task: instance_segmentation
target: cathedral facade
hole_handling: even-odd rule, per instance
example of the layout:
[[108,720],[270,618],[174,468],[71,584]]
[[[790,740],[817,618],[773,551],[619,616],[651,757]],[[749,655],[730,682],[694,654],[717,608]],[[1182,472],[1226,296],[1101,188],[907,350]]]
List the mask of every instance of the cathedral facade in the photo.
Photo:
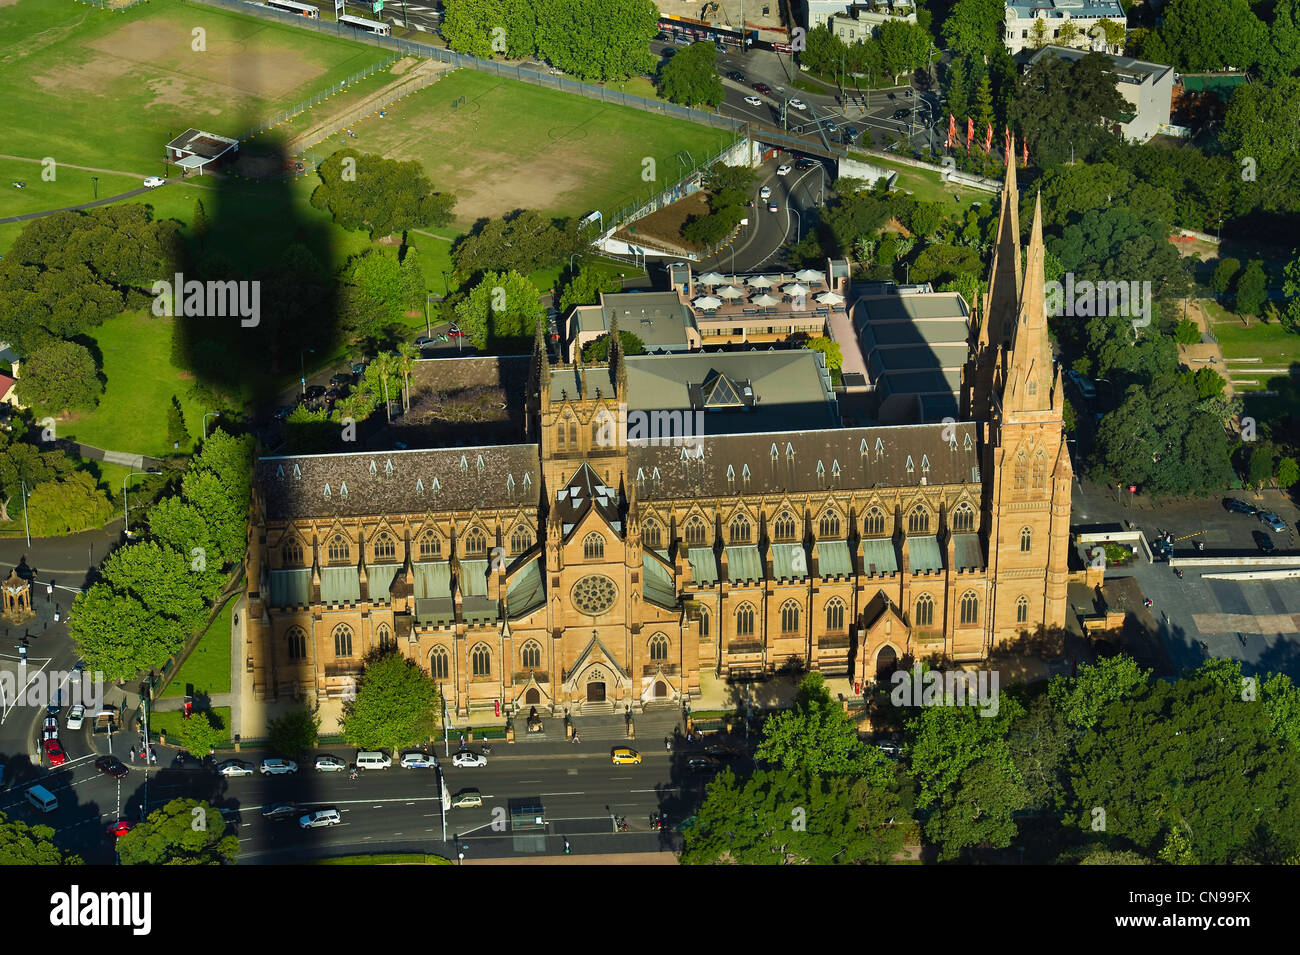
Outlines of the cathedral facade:
[[[372,648],[392,647],[428,671],[456,712],[619,712],[698,697],[703,673],[723,680],[795,667],[846,675],[863,686],[906,658],[982,661],[999,641],[1065,622],[1071,467],[1062,432],[1063,389],[1047,335],[1040,213],[1037,209],[1022,267],[1014,166],[1005,188],[990,283],[963,375],[961,420],[888,427],[841,427],[821,358],[812,351],[625,358],[615,344],[607,364],[552,364],[539,340],[526,388],[526,442],[485,446],[260,458],[256,466],[248,564],[248,665],[258,697],[318,699],[347,695]],[[626,425],[630,412],[661,400],[703,424],[693,433],[643,436]]]

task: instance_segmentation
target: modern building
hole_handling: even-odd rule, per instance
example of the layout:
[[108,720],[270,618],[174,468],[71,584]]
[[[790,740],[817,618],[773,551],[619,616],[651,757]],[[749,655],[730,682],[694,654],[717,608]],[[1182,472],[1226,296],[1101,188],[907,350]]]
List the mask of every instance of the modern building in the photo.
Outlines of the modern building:
[[1107,20],[1124,27],[1128,20],[1119,0],[1008,0],[1006,5],[1004,39],[1008,51],[1015,55],[1027,48],[1031,49],[1044,44],[1056,44],[1103,51],[1107,49],[1104,33],[1099,28],[1100,21]]
[[[1170,124],[1174,88],[1175,72],[1173,66],[1147,62],[1124,56],[1103,54],[1109,62],[1108,74],[1114,77],[1117,89],[1131,108],[1120,120],[1118,130],[1126,140],[1142,143],[1148,140]],[[1049,45],[1029,56],[1028,65],[1032,65],[1044,57],[1052,56],[1075,63],[1090,51],[1054,45]]]
[[[256,464],[248,557],[248,665],[257,697],[340,698],[354,685],[366,654],[384,646],[428,670],[456,712],[622,712],[698,698],[702,683],[807,667],[866,683],[910,659],[984,660],[999,641],[1065,622],[1071,467],[1062,432],[1063,390],[1047,333],[1041,212],[1037,207],[1022,273],[1014,163],[1009,162],[990,285],[962,374],[960,419],[903,426],[842,427],[820,355],[806,350],[623,357],[616,343],[606,364],[550,363],[539,332],[523,395],[528,414],[518,441],[484,446],[261,458]],[[654,416],[692,426],[689,434],[653,428]]]

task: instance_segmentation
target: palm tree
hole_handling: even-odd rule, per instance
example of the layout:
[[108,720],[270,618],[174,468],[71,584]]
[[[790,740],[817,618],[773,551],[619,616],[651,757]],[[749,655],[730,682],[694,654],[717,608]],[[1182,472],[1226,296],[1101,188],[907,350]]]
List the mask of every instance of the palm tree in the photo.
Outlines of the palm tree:
[[397,346],[395,362],[397,372],[401,375],[403,384],[403,412],[409,411],[410,403],[410,377],[413,373],[416,351],[415,347],[408,343],[401,343]]
[[394,368],[394,357],[392,353],[386,352],[378,352],[374,362],[378,369],[384,397],[385,407],[388,423],[391,424],[391,407],[388,389],[388,382]]

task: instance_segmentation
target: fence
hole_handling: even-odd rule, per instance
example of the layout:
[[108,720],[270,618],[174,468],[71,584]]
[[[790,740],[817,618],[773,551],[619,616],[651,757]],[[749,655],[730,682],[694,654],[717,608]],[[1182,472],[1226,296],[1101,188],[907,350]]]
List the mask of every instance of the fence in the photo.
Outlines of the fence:
[[739,137],[714,155],[699,164],[691,157],[692,169],[677,182],[665,189],[642,200],[638,199],[609,216],[602,224],[610,236],[627,223],[643,217],[692,194],[702,188],[699,178],[704,170],[724,159],[735,150],[740,143],[748,141],[743,137]]
[[242,0],[186,0],[192,2],[226,8],[264,19],[291,24],[298,28],[338,36],[396,51],[401,54],[438,60],[449,64],[572,94],[722,129],[740,131],[746,125],[741,121],[717,114],[646,98],[528,69],[521,66],[485,60],[407,39],[360,33],[333,21],[313,20]]
[[[355,83],[389,67],[401,57],[393,56],[334,84],[327,89],[317,93],[312,97],[287,110],[282,111],[259,126],[242,134],[238,138],[243,142],[300,114]],[[299,20],[305,19],[298,16]]]
[[148,2],[148,0],[76,0],[85,5],[116,12],[121,12],[142,4]]
[[309,153],[312,148],[331,137],[343,129],[409,95],[425,88],[445,76],[446,71],[423,76],[418,82],[395,90],[390,95],[359,108],[333,122],[310,143],[303,143],[303,156],[314,163],[316,158]]

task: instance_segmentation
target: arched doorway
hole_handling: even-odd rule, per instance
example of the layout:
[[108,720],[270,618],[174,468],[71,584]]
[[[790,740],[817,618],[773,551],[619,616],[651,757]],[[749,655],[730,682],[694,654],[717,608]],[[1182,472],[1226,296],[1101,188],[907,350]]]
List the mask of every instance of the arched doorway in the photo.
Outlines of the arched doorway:
[[525,697],[525,705],[535,705],[540,703],[540,694],[537,688],[534,687],[527,690]]
[[586,686],[586,702],[593,703],[605,702],[606,697],[606,686],[604,682],[591,681]]
[[885,645],[878,653],[876,659],[876,681],[888,681],[891,675],[897,667],[898,659],[896,651],[891,646]]
[[664,681],[660,680],[655,682],[654,693],[656,699],[663,698],[668,696],[668,686]]

